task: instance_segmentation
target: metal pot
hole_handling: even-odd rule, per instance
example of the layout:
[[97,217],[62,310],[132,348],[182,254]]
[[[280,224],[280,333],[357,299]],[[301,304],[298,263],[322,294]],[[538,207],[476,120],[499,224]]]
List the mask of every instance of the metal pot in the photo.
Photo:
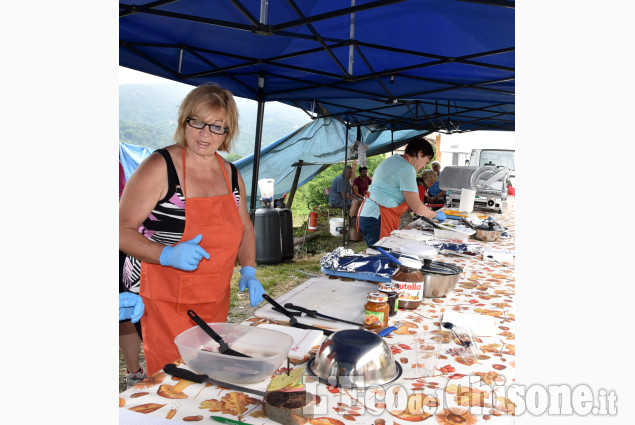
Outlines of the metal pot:
[[488,222],[487,225],[479,226],[474,228],[476,231],[475,235],[474,235],[476,239],[483,241],[489,242],[493,242],[498,240],[503,230],[501,227],[492,222]]
[[423,298],[433,298],[442,297],[448,294],[456,285],[463,270],[461,267],[452,264],[440,262],[436,262],[426,259],[421,270],[424,277],[424,287]]

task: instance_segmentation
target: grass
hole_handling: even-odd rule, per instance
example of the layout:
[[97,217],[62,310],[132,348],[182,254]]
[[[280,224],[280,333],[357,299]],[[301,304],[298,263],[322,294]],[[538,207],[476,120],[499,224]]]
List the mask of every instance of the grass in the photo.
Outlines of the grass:
[[[257,277],[267,293],[275,299],[289,291],[312,277],[320,273],[320,261],[324,254],[342,245],[342,237],[334,237],[330,234],[326,214],[321,214],[318,218],[318,236],[304,244],[295,245],[294,259],[285,262],[272,265],[258,265],[257,270]],[[240,265],[234,269],[231,285],[230,300],[230,307],[227,322],[234,323],[239,323],[252,316],[257,309],[262,307],[262,303],[254,308],[250,307],[248,291],[242,292],[238,291],[238,283],[240,275]],[[125,364],[120,351],[119,356],[119,392],[126,391],[125,372]],[[348,242],[347,247],[358,253],[367,247],[363,241]],[[304,233],[304,222],[298,227],[294,227],[294,237],[302,237]],[[140,363],[145,367],[145,360],[141,352],[140,357]]]

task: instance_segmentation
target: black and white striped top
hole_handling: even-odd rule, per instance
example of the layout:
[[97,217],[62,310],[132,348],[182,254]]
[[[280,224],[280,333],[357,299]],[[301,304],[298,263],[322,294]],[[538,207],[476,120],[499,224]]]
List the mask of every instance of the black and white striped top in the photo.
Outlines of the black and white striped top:
[[[159,201],[150,214],[139,229],[139,232],[149,239],[167,245],[174,245],[181,239],[185,226],[185,198],[173,163],[170,154],[164,149],[159,149],[155,151],[163,156],[167,164],[168,184],[168,191],[163,199]],[[141,262],[137,259],[128,255],[125,260],[123,267],[123,274],[122,278],[124,286],[131,292],[138,293],[139,289]],[[232,191],[238,207],[240,199],[236,167],[230,162],[232,178]]]

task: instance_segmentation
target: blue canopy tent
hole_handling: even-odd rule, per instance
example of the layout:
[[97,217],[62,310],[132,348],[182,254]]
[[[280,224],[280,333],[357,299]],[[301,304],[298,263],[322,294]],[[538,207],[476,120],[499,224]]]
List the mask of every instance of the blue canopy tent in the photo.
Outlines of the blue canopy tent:
[[[348,145],[348,130],[359,126],[378,129],[453,132],[480,130],[514,130],[515,61],[514,54],[514,1],[503,0],[356,0],[332,2],[313,0],[262,1],[252,0],[137,0],[134,4],[120,3],[120,65],[129,68],[192,85],[215,82],[237,95],[259,101],[250,194],[255,193],[259,170],[262,120],[265,102],[275,100],[302,108],[312,116],[339,119],[347,130],[344,140]],[[252,196],[251,210],[256,203]]]

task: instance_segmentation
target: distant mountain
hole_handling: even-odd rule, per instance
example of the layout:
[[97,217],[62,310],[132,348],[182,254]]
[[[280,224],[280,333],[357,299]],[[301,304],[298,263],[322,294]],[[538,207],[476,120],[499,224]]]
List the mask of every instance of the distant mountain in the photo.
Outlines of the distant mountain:
[[[163,84],[125,84],[119,86],[119,136],[121,142],[150,147],[156,149],[173,143],[173,138],[179,106],[182,100],[193,87],[176,83],[165,83]],[[269,144],[294,131],[310,121],[309,116],[300,109],[276,102],[267,102],[265,106],[263,125],[262,147]],[[235,97],[239,112],[239,137],[232,151],[244,157],[253,153],[255,140],[257,115],[257,102],[247,99]]]

